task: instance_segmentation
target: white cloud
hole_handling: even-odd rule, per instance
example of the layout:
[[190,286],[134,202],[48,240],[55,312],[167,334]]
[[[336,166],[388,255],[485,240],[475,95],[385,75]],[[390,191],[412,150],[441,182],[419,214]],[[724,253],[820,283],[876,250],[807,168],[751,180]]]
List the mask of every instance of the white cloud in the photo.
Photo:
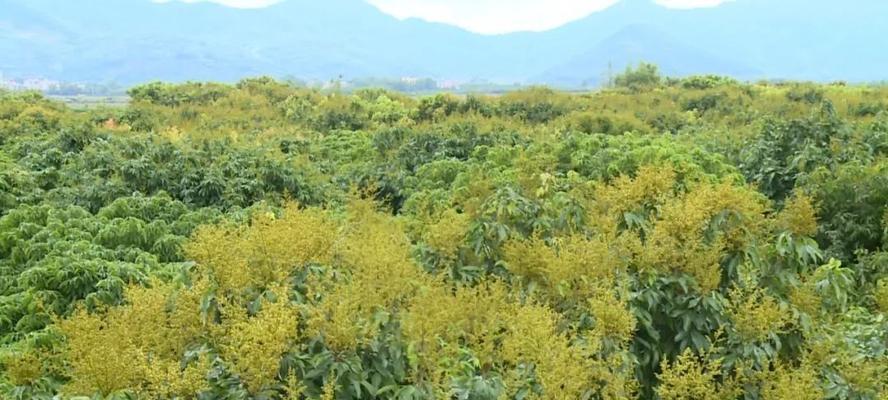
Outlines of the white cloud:
[[551,29],[584,17],[594,12],[602,10],[618,2],[620,0],[369,0],[367,1],[387,13],[399,18],[418,18],[430,21],[456,25],[471,31],[488,34],[493,34],[520,31],[541,31]]
[[[160,3],[164,3],[172,1],[180,1],[188,3],[209,2],[215,3],[226,6],[236,8],[263,8],[280,2],[283,0],[154,0],[154,2]],[[317,0],[322,1],[324,0]]]
[[[455,25],[474,32],[489,34],[495,34],[519,31],[542,31],[552,29],[609,7],[621,0],[366,0],[381,10],[399,18],[419,18],[424,20]],[[651,0],[663,6],[671,8],[684,8],[713,7],[730,0]]]
[[[458,26],[470,31],[487,34],[496,34],[520,31],[542,31],[552,29],[607,8],[622,0],[364,0],[383,11],[400,19],[415,18]],[[182,1],[190,3],[201,2],[211,2],[237,8],[260,8],[269,6],[287,0],[153,0],[157,2]],[[731,0],[649,0],[666,7],[683,9],[705,7],[712,7]]]
[[701,8],[714,7],[733,0],[655,0],[656,3],[666,7],[682,9]]

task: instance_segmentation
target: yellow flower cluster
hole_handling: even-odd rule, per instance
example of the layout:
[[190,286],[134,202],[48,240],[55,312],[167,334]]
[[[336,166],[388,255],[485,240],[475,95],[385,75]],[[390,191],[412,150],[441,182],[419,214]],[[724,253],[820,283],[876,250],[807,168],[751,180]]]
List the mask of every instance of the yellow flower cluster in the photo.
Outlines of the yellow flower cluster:
[[812,283],[808,282],[803,282],[802,284],[791,289],[788,296],[790,303],[796,307],[800,311],[811,317],[817,317],[820,313],[823,300]]
[[588,299],[588,307],[595,319],[596,324],[594,331],[597,337],[605,337],[614,339],[624,345],[628,344],[632,339],[636,328],[636,322],[635,318],[628,308],[628,305],[626,301],[613,295],[611,291],[604,290],[600,290]]
[[877,285],[874,297],[879,308],[883,313],[888,314],[888,278],[880,280]]
[[446,393],[446,387],[452,367],[451,363],[458,354],[462,343],[471,349],[481,364],[490,365],[498,361],[496,344],[497,338],[506,328],[506,322],[502,317],[508,305],[508,294],[504,285],[494,282],[474,288],[452,288],[442,282],[430,282],[431,284],[421,288],[402,315],[402,331],[410,346],[412,355],[417,361],[417,381],[430,381],[440,391]]
[[350,211],[352,216],[348,223],[350,227],[336,247],[336,263],[346,275],[337,282],[326,282],[331,287],[310,310],[307,323],[310,332],[324,336],[327,344],[339,351],[353,350],[366,340],[376,335],[378,323],[373,322],[377,313],[386,312],[400,300],[409,298],[418,286],[428,279],[411,258],[409,239],[399,223],[375,211],[373,203],[366,201],[356,201],[351,204]]
[[589,239],[577,236],[556,239],[557,243],[553,246],[548,245],[543,239],[515,240],[506,243],[503,250],[504,260],[512,273],[525,279],[545,286],[554,290],[560,286],[570,287],[583,294],[590,295],[590,290],[599,287],[598,282],[606,282],[610,287],[616,274],[624,268],[621,262],[603,240]]
[[741,380],[735,376],[724,376],[722,372],[722,360],[707,354],[699,356],[694,354],[690,349],[686,349],[672,364],[664,360],[661,365],[661,372],[658,376],[660,384],[657,388],[657,393],[662,400],[713,400],[734,399],[742,394],[742,387]]
[[789,322],[790,316],[775,298],[759,290],[750,291],[734,290],[732,294],[728,314],[734,323],[734,328],[744,341],[759,342],[767,340],[770,335],[780,334]]
[[458,213],[451,209],[443,212],[436,222],[429,225],[423,235],[423,240],[440,254],[450,259],[454,259],[469,229],[469,219],[467,215]]
[[313,209],[301,210],[297,204],[290,204],[285,207],[282,218],[276,218],[270,213],[258,213],[249,226],[232,228],[224,225],[207,227],[196,232],[193,239],[186,247],[186,254],[209,272],[223,292],[241,292],[247,289],[262,289],[277,285],[308,262],[329,263],[331,259],[332,249],[337,238],[337,227],[321,210]]
[[763,216],[766,206],[753,191],[744,190],[728,184],[711,185],[703,183],[681,197],[668,201],[661,206],[659,217],[648,237],[644,241],[644,246],[637,260],[640,266],[664,273],[682,272],[694,277],[702,292],[708,292],[718,287],[721,276],[720,262],[728,250],[739,251],[763,231]]
[[[334,244],[338,237],[337,226],[318,210],[302,210],[292,204],[286,207],[280,220],[272,214],[258,214],[249,227],[235,228],[223,225],[203,228],[187,247],[188,255],[199,262],[194,284],[188,288],[177,288],[170,284],[155,284],[152,288],[132,287],[126,291],[127,304],[96,314],[80,311],[58,324],[67,339],[66,356],[73,377],[66,389],[71,394],[109,394],[125,390],[156,398],[195,395],[205,386],[210,359],[206,356],[183,367],[181,361],[187,346],[209,342],[216,346],[222,359],[252,392],[276,381],[281,357],[296,340],[299,311],[288,299],[288,277],[309,262],[331,263]],[[211,289],[215,288],[215,298],[219,306],[219,322],[201,316],[202,304]],[[265,292],[259,312],[250,316],[246,307],[248,292]]]
[[[625,267],[603,240],[571,236],[557,239],[551,246],[539,238],[507,242],[503,249],[504,259],[510,271],[528,284],[535,283],[554,301],[569,299],[578,300],[596,319],[596,330],[580,344],[573,342],[559,325],[562,317],[549,306],[542,304],[520,304],[503,283],[489,281],[477,288],[453,288],[443,282],[430,281],[419,291],[402,317],[402,329],[420,366],[420,379],[428,379],[445,395],[453,361],[458,355],[460,348],[469,348],[482,365],[499,365],[507,371],[512,368],[531,367],[543,389],[543,399],[562,399],[578,398],[591,389],[605,399],[627,398],[636,390],[631,371],[622,370],[620,357],[602,357],[596,354],[601,349],[601,339],[606,336],[616,338],[618,342],[628,343],[635,328],[635,321],[623,301],[614,296],[615,276]],[[520,386],[517,375],[507,382],[507,388],[516,389]]]
[[580,306],[592,313],[596,321],[596,333],[601,337],[615,338],[619,342],[626,342],[631,339],[635,326],[635,321],[626,304],[614,295],[617,285],[616,278],[625,268],[624,263],[606,243],[599,239],[587,239],[578,235],[555,239],[555,244],[550,246],[542,239],[516,240],[507,242],[503,249],[504,259],[510,271],[528,283],[533,283],[544,289],[546,295],[557,303],[561,300],[580,300]]
[[320,400],[334,400],[336,399],[335,395],[336,385],[335,375],[331,374],[326,380],[326,383],[324,384],[320,398]]
[[[708,292],[718,287],[721,277],[720,262],[728,251],[739,251],[767,232],[764,215],[767,209],[767,202],[754,191],[729,183],[684,182],[678,186],[675,171],[668,167],[641,167],[635,177],[621,176],[610,183],[598,185],[592,193],[588,210],[589,224],[620,257],[627,258],[638,267],[662,273],[682,272],[692,276],[703,291]],[[622,228],[631,219],[637,221],[627,229]],[[639,228],[637,218],[643,218]]]
[[37,353],[32,351],[16,351],[18,352],[4,354],[0,361],[3,366],[6,378],[14,385],[19,386],[30,385],[40,378],[44,374],[43,361]]
[[[520,366],[531,367],[543,389],[542,399],[579,399],[586,390],[595,390],[605,399],[628,398],[635,391],[635,384],[630,371],[621,371],[619,361],[614,359],[599,359],[592,354],[596,343],[584,345],[572,343],[567,334],[559,329],[560,315],[549,307],[541,304],[521,304],[512,299],[508,289],[501,283],[489,282],[483,286],[475,288],[451,288],[443,284],[437,283],[422,289],[403,316],[403,331],[420,366],[417,379],[431,381],[441,395],[446,397],[452,364],[461,346],[471,349],[481,365],[498,366],[506,371]],[[507,390],[520,388],[520,377],[514,376],[506,382]]]
[[622,175],[609,184],[600,184],[595,187],[592,195],[594,199],[592,204],[589,208],[589,224],[607,238],[614,238],[618,235],[617,228],[622,221],[625,213],[662,204],[675,196],[675,185],[676,175],[673,169],[666,167],[661,168],[646,166],[641,167],[634,178],[627,175]]
[[278,374],[281,356],[290,348],[297,337],[298,309],[289,303],[285,286],[276,290],[275,301],[264,301],[261,310],[251,318],[240,308],[235,308],[234,312],[226,314],[223,326],[225,331],[218,339],[223,358],[232,365],[232,370],[238,374],[248,389],[255,391],[274,382]]
[[[341,224],[324,211],[287,205],[280,217],[260,211],[248,226],[220,225],[201,229],[185,250],[198,264],[194,286],[185,289],[163,284],[127,290],[127,304],[99,314],[80,312],[59,324],[68,340],[67,356],[72,370],[70,394],[112,393],[125,389],[151,397],[190,396],[205,386],[210,355],[184,366],[180,363],[185,349],[197,343],[212,346],[215,355],[254,394],[278,382],[296,394],[303,390],[294,377],[279,377],[281,357],[303,337],[321,337],[335,353],[352,353],[377,336],[383,321],[397,318],[406,341],[416,384],[430,384],[441,397],[449,397],[460,356],[468,352],[478,360],[480,372],[505,376],[506,391],[516,392],[532,375],[545,399],[574,399],[590,393],[601,399],[632,398],[636,389],[633,370],[624,357],[636,326],[620,281],[630,262],[664,272],[680,271],[693,275],[705,290],[718,285],[720,257],[729,249],[739,248],[757,232],[764,205],[741,189],[725,185],[700,185],[686,192],[675,191],[674,172],[644,168],[635,179],[620,178],[611,185],[596,188],[591,214],[651,210],[649,231],[619,231],[620,218],[601,219],[588,235],[508,241],[503,248],[505,266],[526,286],[511,287],[508,283],[488,279],[473,288],[457,286],[424,273],[411,256],[411,241],[401,220],[378,212],[372,201],[352,201]],[[714,397],[734,389],[717,378],[717,370],[688,355],[664,369],[663,398],[672,398],[686,388],[669,376],[689,376],[710,386]],[[467,230],[468,218],[455,212],[445,212],[423,232],[422,240],[449,257],[453,257]],[[781,328],[772,315],[773,299],[762,295],[753,302],[737,303],[735,320],[751,338]],[[309,276],[306,304],[296,306],[289,300],[290,278],[314,262],[323,266]],[[570,329],[559,312],[566,303],[593,317],[594,327],[585,331]],[[208,294],[215,303],[217,316],[201,318]],[[536,286],[538,297],[514,290]],[[715,239],[707,238],[714,223],[719,223]],[[324,391],[332,397],[332,383]]]
[[816,234],[818,229],[817,224],[816,210],[813,204],[813,198],[802,193],[797,193],[789,199],[788,199],[783,209],[777,216],[777,227],[784,230],[800,236],[812,236]]
[[843,380],[855,391],[866,394],[874,398],[880,394],[888,393],[888,382],[885,378],[888,374],[888,363],[885,362],[885,356],[876,359],[860,357],[858,354],[847,354],[845,351],[838,354],[833,353],[832,366],[836,368]]
[[[864,354],[861,349],[851,344],[843,338],[826,335],[818,335],[808,342],[808,352],[806,361],[810,360],[810,364],[816,367],[826,367],[833,370],[852,390],[860,394],[862,398],[877,398],[881,395],[888,393],[888,382],[885,378],[888,374],[888,364],[883,356],[875,356]],[[825,328],[832,329],[833,325]]]
[[728,315],[732,320],[734,329],[744,341],[759,342],[767,340],[769,336],[782,333],[790,319],[790,314],[783,309],[777,299],[765,293],[760,289],[750,291],[736,290],[731,292],[730,306],[728,310]]
[[72,378],[66,389],[66,393],[91,395],[95,393],[105,395],[124,390],[130,390],[152,397],[164,397],[183,396],[199,392],[205,382],[204,375],[206,370],[200,366],[192,364],[182,368],[179,361],[187,345],[196,341],[202,333],[199,317],[200,297],[191,294],[199,292],[201,286],[196,286],[194,292],[173,296],[175,289],[172,285],[158,285],[152,288],[130,287],[126,292],[127,305],[112,308],[103,313],[91,314],[81,310],[69,319],[59,321],[59,327],[67,339],[66,356]]
[[783,363],[776,363],[771,370],[765,372],[758,377],[761,383],[761,400],[784,400],[788,399],[801,400],[821,400],[825,395],[820,385],[820,379],[816,370],[807,361],[799,366],[788,366]]
[[597,361],[589,357],[585,357],[584,352],[577,346],[572,346],[567,336],[559,332],[557,326],[559,315],[544,305],[516,305],[511,307],[514,310],[503,316],[510,330],[503,340],[502,347],[503,359],[515,365],[534,365],[537,379],[544,389],[543,398],[550,399],[567,399],[580,398],[591,382],[595,382],[603,376],[595,376],[600,368]]

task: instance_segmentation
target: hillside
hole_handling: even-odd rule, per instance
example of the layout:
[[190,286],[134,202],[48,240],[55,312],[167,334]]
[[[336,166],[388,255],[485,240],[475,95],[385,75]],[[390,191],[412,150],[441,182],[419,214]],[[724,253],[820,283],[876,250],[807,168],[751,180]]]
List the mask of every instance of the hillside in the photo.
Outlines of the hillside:
[[556,86],[573,87],[598,86],[607,81],[608,76],[621,72],[627,67],[643,62],[651,62],[657,64],[665,74],[672,76],[687,76],[703,72],[749,79],[763,75],[761,72],[746,66],[740,61],[722,59],[704,50],[688,46],[665,33],[640,25],[632,25],[603,40],[592,49],[570,60],[566,63],[553,68],[532,79],[532,81]]
[[888,12],[885,1],[857,0],[852,7],[837,3],[808,8],[803,1],[736,0],[718,7],[688,10],[668,9],[644,0],[626,0],[571,24],[547,32],[481,36],[454,27],[412,19],[400,21],[359,0],[288,0],[264,9],[237,10],[208,3],[153,3],[146,0],[101,0],[86,2],[51,0],[2,0],[3,13],[0,17],[0,49],[10,56],[0,61],[0,71],[10,75],[40,75],[63,80],[140,82],[155,79],[175,80],[202,79],[230,81],[246,75],[264,74],[324,80],[337,77],[391,77],[414,76],[462,80],[483,79],[501,82],[532,82],[572,84],[605,74],[607,65],[621,66],[641,60],[655,61],[676,74],[722,73],[741,78],[772,78],[869,81],[886,78],[879,66],[888,62],[888,53],[876,51],[887,30],[878,17]]

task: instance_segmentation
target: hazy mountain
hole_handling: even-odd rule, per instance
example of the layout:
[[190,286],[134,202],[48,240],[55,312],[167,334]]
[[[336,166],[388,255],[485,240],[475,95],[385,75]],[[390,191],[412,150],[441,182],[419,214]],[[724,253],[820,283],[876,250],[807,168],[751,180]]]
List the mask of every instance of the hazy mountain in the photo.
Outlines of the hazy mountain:
[[[532,39],[549,51],[545,58],[556,59],[556,54],[572,54],[577,57],[608,46],[605,41],[630,27],[644,27],[666,36],[671,45],[702,52],[705,63],[691,65],[694,72],[728,73],[743,78],[779,78],[817,80],[845,79],[859,81],[888,79],[888,72],[879,66],[888,62],[888,52],[883,51],[879,38],[888,34],[888,24],[883,23],[888,13],[888,0],[851,0],[843,2],[819,0],[736,0],[711,8],[687,9],[670,9],[658,6],[649,0],[623,0],[615,6],[555,30],[535,35]],[[673,58],[657,44],[658,38],[641,32],[642,40],[617,39],[636,47],[647,41],[646,59],[672,65],[687,63],[677,53]],[[734,68],[711,64],[712,58],[737,64]],[[615,65],[627,61],[618,57],[608,57]],[[616,52],[629,53],[628,47]]]
[[533,81],[568,87],[585,86],[597,86],[611,78],[614,74],[622,72],[627,66],[635,65],[640,62],[655,62],[664,74],[671,76],[684,76],[702,72],[713,73],[747,79],[762,75],[760,71],[745,65],[740,61],[723,59],[706,51],[686,44],[676,40],[665,33],[643,25],[632,25],[603,40],[593,48],[561,65],[555,67],[534,78]]
[[888,29],[882,20],[888,13],[888,2],[877,0],[836,2],[801,0],[737,0],[715,8],[680,10],[663,8],[647,0],[625,0],[605,10],[549,32],[484,36],[446,25],[416,20],[399,21],[361,0],[288,0],[265,9],[232,9],[210,3],[155,3],[148,0],[0,0],[0,72],[13,76],[38,75],[61,80],[132,83],[150,80],[235,80],[245,76],[265,74],[309,79],[417,76],[459,80],[484,79],[503,82],[526,81],[569,85],[598,82],[609,71],[640,60],[655,61],[669,74],[720,73],[742,78],[843,79],[860,81],[885,79],[888,56],[880,44]]
[[[4,0],[14,5],[0,16],[0,27],[8,22],[27,27],[28,15],[36,13],[63,16],[64,24],[44,35],[31,37],[3,33],[0,42],[18,44],[18,54],[14,53],[10,60],[38,51],[55,55],[55,62],[33,72],[74,80],[118,80],[139,81],[149,79],[234,79],[245,74],[288,74],[308,78],[328,78],[338,76],[397,76],[413,74],[432,75],[449,69],[458,74],[461,64],[451,60],[462,60],[481,49],[458,42],[481,42],[477,36],[452,27],[414,22],[400,22],[359,0],[291,0],[266,9],[238,10],[207,3],[190,4],[178,3],[155,4],[145,0],[94,0],[79,2],[54,0]],[[427,68],[428,58],[411,59],[410,54],[422,54],[442,61]],[[44,40],[50,33],[65,39],[53,44]],[[429,43],[452,43],[456,45],[433,47]]]

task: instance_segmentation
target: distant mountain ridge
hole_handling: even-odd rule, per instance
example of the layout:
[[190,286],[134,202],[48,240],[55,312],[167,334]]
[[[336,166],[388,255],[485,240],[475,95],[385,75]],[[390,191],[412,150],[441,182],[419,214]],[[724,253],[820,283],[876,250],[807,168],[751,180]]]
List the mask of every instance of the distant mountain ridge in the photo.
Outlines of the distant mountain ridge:
[[774,79],[875,81],[888,79],[888,55],[882,43],[888,28],[882,21],[888,14],[888,1],[860,0],[841,2],[790,0],[736,0],[717,7],[685,10],[663,8],[648,0],[624,0],[611,7],[554,30],[536,33],[526,32],[490,36],[475,34],[456,27],[414,19],[399,20],[360,0],[288,0],[263,9],[233,9],[210,3],[155,3],[148,0],[0,0],[0,71],[8,76],[40,76],[69,81],[137,83],[152,80],[233,80],[252,75],[291,76],[306,79],[415,76],[467,81],[478,79],[500,82],[542,83],[563,86],[598,85],[608,72],[641,61],[656,62],[670,75],[713,73],[729,75],[742,79]]
[[609,79],[612,74],[619,73],[629,62],[642,61],[656,63],[663,73],[670,76],[684,76],[708,71],[739,77],[763,76],[762,72],[744,64],[742,61],[723,59],[704,50],[687,45],[656,29],[643,25],[631,25],[603,40],[593,48],[561,65],[548,70],[532,79],[535,81],[564,86],[593,86]]

